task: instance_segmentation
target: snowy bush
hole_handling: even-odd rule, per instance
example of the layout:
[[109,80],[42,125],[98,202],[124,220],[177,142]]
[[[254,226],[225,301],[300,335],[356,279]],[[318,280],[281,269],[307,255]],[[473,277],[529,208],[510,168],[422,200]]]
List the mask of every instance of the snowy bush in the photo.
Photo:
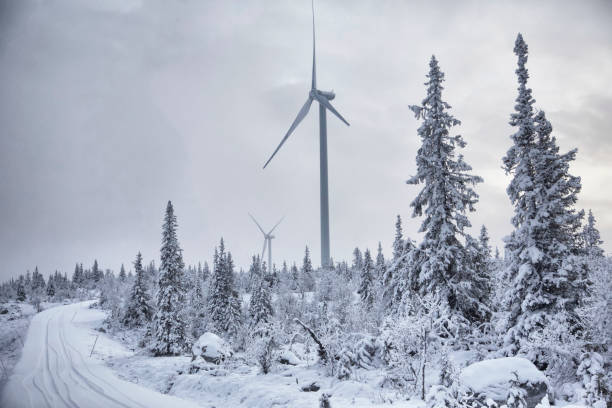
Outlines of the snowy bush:
[[220,364],[220,363],[233,355],[233,351],[230,345],[223,339],[211,332],[206,332],[193,344],[191,348],[193,360],[200,357],[206,361],[216,364]]

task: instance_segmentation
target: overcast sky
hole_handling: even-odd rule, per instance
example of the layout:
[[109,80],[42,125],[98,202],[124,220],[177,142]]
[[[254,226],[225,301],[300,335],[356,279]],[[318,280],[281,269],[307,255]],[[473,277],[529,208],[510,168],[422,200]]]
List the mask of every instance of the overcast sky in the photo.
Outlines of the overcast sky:
[[[77,261],[89,266],[96,257],[102,267],[117,270],[122,262],[130,266],[137,252],[158,262],[163,214],[168,199],[173,201],[179,224],[178,236],[187,263],[209,260],[221,235],[239,266],[247,266],[251,255],[260,251],[264,239],[246,213],[251,211],[267,229],[285,214],[272,245],[275,262],[300,261],[306,244],[310,245],[316,265],[320,261],[318,111],[314,109],[264,172],[261,168],[286,131],[308,95],[311,65],[310,1],[256,1],[0,0],[0,279],[19,274],[38,265],[45,274],[57,269],[71,273]],[[458,129],[467,142],[466,160],[485,181],[476,188],[481,200],[471,218],[476,231],[484,222],[490,230],[493,244],[502,247],[501,238],[510,233],[512,209],[505,192],[508,181],[500,162],[510,144],[508,120],[516,98],[515,57],[512,52],[516,32],[522,32],[529,46],[530,83],[538,108],[546,111],[563,151],[577,146],[579,153],[570,171],[583,178],[579,207],[593,209],[607,252],[612,251],[612,118],[612,2],[602,1],[473,2],[441,1],[320,1],[316,3],[318,88],[336,91],[335,107],[351,122],[350,128],[328,116],[331,246],[333,259],[349,259],[354,246],[375,248],[379,239],[389,256],[396,213],[403,216],[407,235],[418,241],[420,220],[411,219],[410,203],[419,188],[404,183],[414,173],[418,123],[406,106],[422,101],[429,57],[435,53],[446,76],[444,97],[463,124]]]

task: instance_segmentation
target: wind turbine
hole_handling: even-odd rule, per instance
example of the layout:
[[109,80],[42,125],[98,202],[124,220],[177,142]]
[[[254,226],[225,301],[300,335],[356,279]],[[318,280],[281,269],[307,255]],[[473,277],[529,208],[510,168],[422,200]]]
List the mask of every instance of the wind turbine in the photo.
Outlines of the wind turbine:
[[314,6],[312,3],[313,29],[313,51],[312,74],[311,88],[306,102],[298,113],[296,118],[285,135],[278,146],[263,167],[265,169],[287,139],[309,112],[312,102],[316,100],[319,104],[320,150],[320,212],[321,234],[321,267],[328,267],[330,263],[329,213],[328,180],[327,139],[326,111],[329,110],[337,117],[348,126],[349,124],[331,104],[329,101],[334,99],[335,95],[333,91],[322,91],[317,89],[316,78],[315,26],[314,21]]
[[[276,238],[271,234],[282,221],[284,217],[280,219],[272,229],[268,232],[267,234],[253,216],[249,212],[249,215],[254,222],[262,233],[264,237],[264,241],[261,259],[262,263],[264,258],[266,247],[268,248],[268,270],[271,275],[272,271],[272,239]],[[261,271],[264,272],[266,271]]]

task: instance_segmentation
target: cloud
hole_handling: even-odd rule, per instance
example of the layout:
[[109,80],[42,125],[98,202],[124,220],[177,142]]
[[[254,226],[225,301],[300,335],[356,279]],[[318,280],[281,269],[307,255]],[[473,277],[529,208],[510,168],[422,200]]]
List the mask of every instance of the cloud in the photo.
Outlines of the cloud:
[[[265,226],[286,214],[275,241],[275,259],[300,260],[306,243],[317,260],[319,247],[319,189],[317,109],[313,110],[265,171],[260,168],[279,142],[308,94],[311,66],[311,23],[309,2],[249,2],[179,1],[84,2],[73,0],[49,2],[0,2],[0,173],[0,278],[20,273],[37,265],[44,271],[71,270],[75,261],[91,263],[95,257],[112,270],[131,260],[139,249],[147,259],[158,259],[161,220],[167,199],[173,200],[179,221],[179,236],[187,262],[210,259],[217,240],[223,235],[239,266],[261,249],[261,236],[246,214],[252,211]],[[512,47],[517,30],[523,32],[530,47],[530,83],[539,107],[547,111],[563,149],[580,148],[573,171],[584,178],[580,206],[592,205],[608,250],[612,250],[612,220],[606,216],[611,194],[602,186],[610,153],[608,135],[611,92],[607,86],[612,59],[610,4],[606,2],[511,2],[513,3],[366,1],[317,3],[317,70],[320,87],[336,91],[335,107],[352,123],[350,128],[329,117],[330,197],[332,252],[335,259],[348,259],[354,246],[375,248],[379,239],[389,253],[395,214],[404,216],[407,234],[418,240],[419,219],[411,220],[409,204],[418,189],[404,182],[414,171],[418,123],[406,107],[422,100],[428,59],[435,52],[447,77],[444,95],[463,124],[458,130],[469,144],[464,154],[476,173],[485,176],[485,184],[477,187],[482,199],[472,217],[475,228],[486,222],[497,246],[510,231],[511,208],[504,192],[508,181],[500,167],[513,130],[507,124],[516,93]]]

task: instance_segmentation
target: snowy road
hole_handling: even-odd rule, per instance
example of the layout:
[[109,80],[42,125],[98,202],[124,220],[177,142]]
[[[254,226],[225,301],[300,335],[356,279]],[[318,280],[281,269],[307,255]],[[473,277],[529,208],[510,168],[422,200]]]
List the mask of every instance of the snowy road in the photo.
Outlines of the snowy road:
[[[149,389],[119,379],[96,356],[90,357],[90,351],[97,333],[91,328],[104,317],[103,312],[86,308],[90,302],[75,304],[53,308],[40,313],[34,317],[29,328],[22,356],[3,392],[0,401],[1,408],[17,408],[21,407],[40,408],[66,407],[71,408],[103,408],[119,407],[123,408],[182,407],[189,408],[198,406],[192,402],[161,394]],[[105,348],[122,347],[108,338],[104,338]]]

